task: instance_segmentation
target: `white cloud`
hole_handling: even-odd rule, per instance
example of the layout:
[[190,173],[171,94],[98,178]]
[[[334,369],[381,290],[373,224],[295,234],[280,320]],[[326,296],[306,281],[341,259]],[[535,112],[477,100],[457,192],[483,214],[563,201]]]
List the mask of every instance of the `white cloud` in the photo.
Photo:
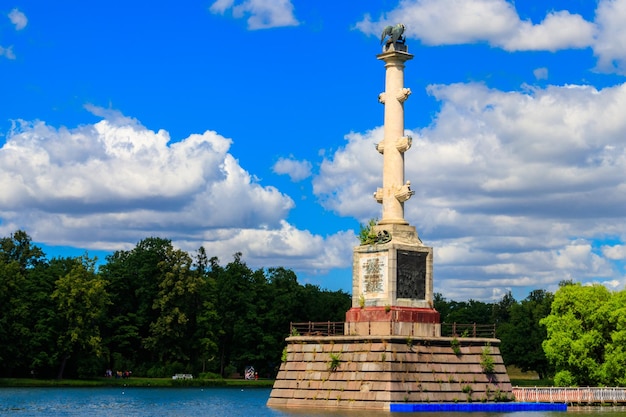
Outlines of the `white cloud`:
[[533,72],[534,77],[539,80],[546,79],[548,78],[548,69],[544,67],[540,67],[542,68],[536,68]]
[[294,7],[290,0],[244,0],[239,2],[235,5],[234,0],[217,0],[210,6],[209,10],[213,13],[220,14],[224,14],[228,9],[232,9],[232,17],[239,18],[247,17],[248,29],[252,30],[278,27],[293,26],[300,24],[294,15]]
[[233,7],[234,1],[235,0],[216,0],[210,7],[210,11],[213,13],[217,13],[221,14],[225,13],[226,10],[232,7]]
[[5,47],[0,46],[0,55],[12,60],[16,58],[11,46],[5,48]]
[[354,26],[366,34],[378,36],[386,25],[402,22],[408,27],[405,34],[408,38],[419,39],[423,44],[430,45],[468,44],[482,42],[509,51],[553,51],[576,48],[592,48],[594,54],[598,59],[597,67],[599,71],[626,74],[626,27],[622,24],[626,19],[626,0],[598,0],[594,21],[587,21],[581,15],[571,13],[566,10],[548,11],[542,22],[536,24],[520,18],[513,4],[505,0],[402,0],[397,7],[374,20],[368,14]]
[[617,260],[626,260],[626,245],[616,245],[610,246],[606,245],[601,247],[602,252],[608,259]]
[[14,25],[16,30],[21,30],[25,28],[28,22],[28,20],[25,14],[17,9],[16,7],[9,12],[8,16],[12,24]]
[[603,0],[598,3],[596,14],[596,22],[599,28],[599,32],[594,47],[594,52],[598,59],[598,68],[603,71],[612,71],[616,70],[622,74],[626,74],[626,28],[623,23],[626,18],[626,0]]
[[[613,261],[623,255],[626,225],[626,121],[622,115],[626,102],[626,83],[602,89],[572,85],[530,89],[525,92],[506,92],[490,89],[481,84],[432,85],[427,89],[442,105],[431,126],[411,133],[414,145],[405,155],[406,179],[411,181],[415,195],[405,203],[405,218],[416,227],[424,243],[435,247],[435,288],[453,299],[492,298],[494,287],[500,292],[524,287],[556,290],[559,280],[570,279],[591,282],[626,282],[626,278]],[[381,207],[370,197],[382,181],[382,157],[373,146],[383,138],[380,128],[366,133],[348,135],[346,145],[324,160],[318,177],[314,178],[314,191],[326,207],[344,216],[353,216],[363,222],[372,217],[380,217]],[[602,239],[612,235],[622,243],[596,251],[591,243]],[[406,119],[411,120],[411,108],[407,107]]]
[[375,21],[367,14],[362,21],[356,23],[356,28],[367,34],[379,35],[385,25],[403,22],[407,28],[406,37],[420,39],[425,45],[444,45],[482,42],[511,51],[524,50],[555,50],[569,48],[583,48],[592,45],[595,28],[593,23],[584,20],[581,16],[564,11],[560,11],[548,13],[543,21],[538,24],[521,20],[513,4],[503,0],[402,0],[398,6]]
[[325,158],[320,167],[320,174],[313,179],[313,191],[320,199],[323,206],[343,216],[355,216],[361,223],[366,223],[370,218],[379,216],[372,216],[372,212],[378,205],[372,195],[380,185],[379,180],[382,174],[382,159],[373,146],[383,138],[382,127],[365,133],[364,135],[352,133],[345,137],[348,142],[346,146],[335,152],[329,160]]
[[294,205],[292,199],[275,188],[258,184],[229,152],[232,141],[212,131],[192,135],[176,143],[171,143],[167,131],[150,131],[138,121],[113,110],[87,106],[91,112],[106,118],[100,122],[71,129],[53,127],[41,121],[15,123],[0,151],[0,233],[7,235],[18,229],[25,229],[38,243],[104,250],[128,249],[143,238],[151,236],[167,237],[186,250],[194,250],[203,245],[212,253],[227,261],[233,253],[241,251],[251,267],[284,266],[308,272],[349,266],[349,241],[356,239],[352,233],[340,232],[332,236],[323,237],[294,227],[284,220]]
[[[299,230],[285,221],[281,221],[279,227],[273,229],[263,228],[251,228],[232,231],[224,230],[212,230],[197,238],[207,251],[223,260],[229,259],[234,252],[242,252],[246,257],[246,262],[251,265],[264,266],[274,266],[278,265],[296,270],[305,270],[310,273],[325,273],[331,269],[349,266],[351,262],[351,250],[356,238],[353,232],[339,232],[333,235],[324,237],[312,234],[308,231]],[[187,250],[195,250],[199,245],[198,240],[180,243]]]
[[290,177],[292,181],[297,182],[301,181],[309,177],[311,173],[312,166],[310,162],[305,160],[301,161],[296,160],[291,157],[289,158],[280,158],[274,165],[272,171],[280,175],[286,174]]
[[555,51],[560,49],[581,48],[589,47],[592,43],[595,32],[594,24],[583,19],[580,15],[572,14],[566,11],[550,12],[540,24],[533,24],[527,21],[517,21],[515,32],[503,38],[501,42],[496,39],[489,39],[489,42],[506,50],[513,51],[525,50],[523,51],[540,50]]

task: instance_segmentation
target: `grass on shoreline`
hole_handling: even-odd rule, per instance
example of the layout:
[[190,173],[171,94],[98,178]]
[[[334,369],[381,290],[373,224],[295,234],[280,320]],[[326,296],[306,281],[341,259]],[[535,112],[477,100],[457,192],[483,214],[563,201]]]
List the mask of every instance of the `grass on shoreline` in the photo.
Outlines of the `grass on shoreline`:
[[[59,379],[0,378],[0,387],[124,387],[148,387],[152,388],[183,387],[255,387],[272,388],[274,379],[247,380],[243,379],[206,379],[174,380],[170,378],[152,378],[132,377],[127,379],[103,378],[83,379],[79,380],[69,379]],[[549,379],[540,380],[535,372],[522,372],[515,367],[506,367],[512,386],[529,387],[542,387],[553,386],[553,381]]]
[[83,379],[79,380],[71,379],[42,379],[20,378],[0,378],[0,387],[111,387],[142,387],[157,388],[180,387],[272,387],[274,381],[265,379],[255,380],[233,379],[204,379],[174,380],[170,378],[151,378],[134,377],[126,379],[105,378]]
[[514,388],[515,386],[524,387],[549,387],[554,386],[553,379],[539,379],[537,372],[523,372],[518,368],[514,366],[507,366],[507,373],[510,379],[511,384]]

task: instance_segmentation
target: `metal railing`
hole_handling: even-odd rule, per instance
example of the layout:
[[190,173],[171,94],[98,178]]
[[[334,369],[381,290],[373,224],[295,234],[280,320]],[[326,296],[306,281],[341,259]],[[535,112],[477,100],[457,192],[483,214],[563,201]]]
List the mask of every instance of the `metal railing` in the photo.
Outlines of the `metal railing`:
[[447,337],[456,337],[461,338],[465,337],[480,338],[496,338],[496,324],[461,324],[454,322],[456,323],[441,323],[441,335]]
[[626,403],[626,388],[622,387],[603,387],[599,388],[593,387],[578,388],[536,387],[514,387],[513,391],[516,401],[521,402],[538,402],[591,404],[598,403]]
[[325,336],[344,335],[344,322],[329,322],[318,322],[290,323],[290,336]]

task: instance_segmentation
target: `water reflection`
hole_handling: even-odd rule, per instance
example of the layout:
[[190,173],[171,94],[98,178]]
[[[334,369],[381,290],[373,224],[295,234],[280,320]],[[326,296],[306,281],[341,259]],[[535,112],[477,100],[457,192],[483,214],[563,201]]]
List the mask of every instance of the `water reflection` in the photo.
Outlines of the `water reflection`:
[[[270,393],[270,389],[199,388],[163,389],[142,388],[0,388],[0,415],[20,417],[46,417],[83,416],[90,415],[108,417],[150,417],[154,416],[175,417],[191,416],[196,417],[212,416],[245,417],[429,417],[442,416],[437,413],[395,413],[366,411],[310,410],[281,409],[269,408],[265,405]],[[549,412],[533,412],[531,417],[562,417],[566,415],[576,415],[610,417],[625,416],[626,407],[570,407],[567,413]],[[470,417],[522,417],[530,413],[518,412],[516,413],[471,413]],[[445,413],[451,417],[468,417],[467,413]]]

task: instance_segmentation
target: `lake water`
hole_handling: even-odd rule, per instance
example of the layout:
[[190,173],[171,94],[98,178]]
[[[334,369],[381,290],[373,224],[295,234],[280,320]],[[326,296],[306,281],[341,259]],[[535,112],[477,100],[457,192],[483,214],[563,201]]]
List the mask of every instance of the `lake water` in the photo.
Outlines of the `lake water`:
[[[441,416],[434,413],[399,413],[352,411],[294,410],[277,409],[269,408],[265,405],[270,393],[270,389],[200,388],[164,388],[160,389],[148,388],[0,388],[0,416],[21,417],[35,416],[40,417],[89,416],[118,417],[202,417],[206,416],[253,417],[405,417],[411,416],[428,417]],[[519,417],[530,414],[534,417],[560,417],[576,415],[589,417],[594,416],[609,417],[626,416],[626,407],[614,407],[598,408],[584,407],[582,408],[570,408],[567,413],[470,413],[470,417]],[[469,417],[466,413],[447,413],[448,416]]]

